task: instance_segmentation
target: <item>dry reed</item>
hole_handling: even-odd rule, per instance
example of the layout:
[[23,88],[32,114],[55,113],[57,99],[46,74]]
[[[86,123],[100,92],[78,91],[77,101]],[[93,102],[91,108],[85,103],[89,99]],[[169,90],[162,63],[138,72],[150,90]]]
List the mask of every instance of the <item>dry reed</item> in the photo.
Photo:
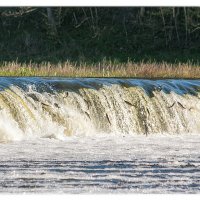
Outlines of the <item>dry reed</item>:
[[87,65],[89,64],[84,63],[78,64],[67,61],[63,63],[53,64],[49,62],[45,62],[40,64],[32,63],[27,64],[23,64],[16,62],[4,62],[0,67],[0,76],[51,76],[74,77],[109,77],[144,78],[200,78],[200,67],[198,64],[184,63],[170,64],[165,62],[161,63],[146,63],[142,62],[138,63],[131,62],[123,63],[115,64],[117,63],[108,62],[104,61],[100,63]]

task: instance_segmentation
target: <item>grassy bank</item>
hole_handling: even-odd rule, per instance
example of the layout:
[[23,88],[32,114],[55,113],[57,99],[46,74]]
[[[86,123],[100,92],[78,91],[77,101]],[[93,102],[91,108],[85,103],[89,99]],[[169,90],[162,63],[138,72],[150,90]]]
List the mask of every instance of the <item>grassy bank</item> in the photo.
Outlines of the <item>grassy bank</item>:
[[200,8],[194,7],[104,7],[53,7],[49,8],[43,7],[1,7],[0,12],[0,76],[55,76],[78,77],[126,77],[149,78],[200,78],[199,60],[200,44],[199,30],[200,18],[199,16]]
[[114,77],[150,78],[200,78],[200,65],[188,62],[186,63],[178,63],[172,64],[164,62],[160,63],[152,62],[142,62],[136,63],[132,62],[120,63],[108,61],[104,61],[97,63],[90,63],[90,64],[82,62],[82,63],[71,62],[67,61],[62,63],[53,64],[49,62],[37,63],[31,63],[26,64],[15,62],[5,62],[1,64],[0,69],[0,76],[50,76],[73,77]]

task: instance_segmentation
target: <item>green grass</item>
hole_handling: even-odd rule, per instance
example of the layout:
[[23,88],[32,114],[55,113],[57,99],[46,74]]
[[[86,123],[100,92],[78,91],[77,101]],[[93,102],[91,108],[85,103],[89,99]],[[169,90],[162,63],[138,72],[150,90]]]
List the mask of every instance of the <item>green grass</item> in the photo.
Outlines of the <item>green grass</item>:
[[111,77],[134,78],[200,78],[200,65],[189,62],[185,63],[175,63],[173,64],[165,62],[158,63],[158,62],[142,62],[137,63],[130,61],[122,63],[115,61],[102,60],[104,61],[97,63],[91,63],[79,62],[79,63],[67,61],[65,62],[54,64],[50,62],[43,62],[39,64],[30,62],[31,63],[8,62],[2,63],[0,67],[0,76],[48,76],[71,77]]

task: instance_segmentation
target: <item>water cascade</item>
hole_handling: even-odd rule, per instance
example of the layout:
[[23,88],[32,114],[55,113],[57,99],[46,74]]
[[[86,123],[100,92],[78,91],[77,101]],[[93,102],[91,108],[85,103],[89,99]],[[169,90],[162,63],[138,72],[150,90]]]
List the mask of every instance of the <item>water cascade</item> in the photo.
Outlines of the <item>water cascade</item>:
[[43,138],[54,138],[66,140],[69,136],[78,135],[113,134],[188,134],[199,133],[200,129],[200,80],[155,80],[133,79],[113,79],[75,78],[71,79],[67,78],[0,78],[0,142],[26,139]]

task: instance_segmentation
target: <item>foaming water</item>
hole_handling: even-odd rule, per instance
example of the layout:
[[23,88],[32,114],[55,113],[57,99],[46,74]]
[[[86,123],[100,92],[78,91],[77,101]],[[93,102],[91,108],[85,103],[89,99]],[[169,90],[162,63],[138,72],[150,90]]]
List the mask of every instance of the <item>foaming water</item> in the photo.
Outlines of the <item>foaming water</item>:
[[43,139],[20,141],[12,143],[0,144],[0,155],[1,159],[0,170],[0,192],[13,193],[127,193],[200,193],[200,157],[199,155],[200,135],[176,135],[166,136],[158,134],[146,136],[142,135],[106,135],[102,134],[95,137],[91,136],[86,137],[78,136],[73,136],[69,138],[67,142],[54,139]]
[[200,141],[200,105],[199,101],[200,95],[200,80],[154,80],[120,79],[81,79],[53,78],[0,78],[0,155],[1,159],[0,170],[0,192],[19,193],[28,193],[32,192],[47,193],[134,193],[199,193],[200,183],[200,175],[199,171],[200,163],[199,149]]
[[189,133],[187,134],[199,133],[200,127],[200,113],[199,92],[200,80],[153,80],[131,79],[88,79],[46,78],[0,78],[0,121],[1,125],[0,132],[0,140],[4,142],[33,138],[55,138],[63,140],[73,135],[95,135],[103,133],[112,134],[128,134],[132,135],[137,134],[158,134],[162,133],[175,134]]

